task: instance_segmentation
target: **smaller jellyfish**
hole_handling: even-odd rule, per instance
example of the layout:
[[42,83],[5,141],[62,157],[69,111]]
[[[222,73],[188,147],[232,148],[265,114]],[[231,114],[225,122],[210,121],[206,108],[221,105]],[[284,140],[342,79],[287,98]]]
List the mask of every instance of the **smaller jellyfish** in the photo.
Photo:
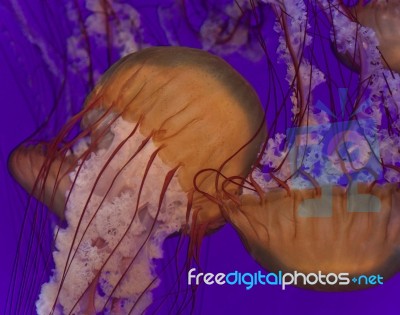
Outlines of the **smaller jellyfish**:
[[[265,137],[264,114],[256,93],[241,76],[220,58],[199,50],[180,47],[153,47],[124,57],[107,71],[87,99],[83,110],[71,119],[52,142],[32,147],[20,146],[11,155],[9,163],[12,174],[25,189],[49,207],[61,218],[65,218],[66,227],[55,227],[55,249],[53,256],[55,267],[49,281],[43,285],[39,299],[36,304],[38,314],[142,314],[152,301],[151,290],[160,283],[154,270],[154,259],[163,258],[162,245],[166,237],[177,232],[191,235],[191,247],[188,254],[194,256],[197,244],[205,233],[221,226],[225,221],[220,211],[217,195],[222,190],[221,179],[235,176],[246,177],[255,161],[260,147]],[[237,185],[227,184],[222,188],[231,195],[239,194]],[[70,131],[80,122],[82,131],[71,140]]]

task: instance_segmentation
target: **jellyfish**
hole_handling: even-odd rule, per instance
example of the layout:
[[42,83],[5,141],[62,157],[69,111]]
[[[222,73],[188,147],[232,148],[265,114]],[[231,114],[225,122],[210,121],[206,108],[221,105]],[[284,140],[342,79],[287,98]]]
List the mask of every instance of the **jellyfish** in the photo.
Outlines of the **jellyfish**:
[[[96,311],[141,313],[151,302],[151,292],[159,283],[154,273],[153,259],[163,256],[160,246],[167,235],[177,232],[190,238],[187,256],[197,262],[202,241],[208,234],[226,223],[233,226],[252,258],[267,271],[346,273],[356,276],[380,273],[387,279],[398,271],[398,191],[400,154],[396,149],[399,145],[398,104],[398,79],[394,27],[397,4],[391,1],[374,1],[370,4],[351,6],[342,1],[252,0],[233,2],[221,7],[205,2],[200,5],[177,1],[170,7],[162,7],[157,11],[161,24],[166,30],[167,45],[191,44],[224,56],[235,53],[255,63],[264,51],[263,68],[267,74],[258,95],[265,98],[263,113],[244,79],[227,86],[223,84],[236,79],[232,72],[215,71],[213,79],[209,78],[207,54],[178,48],[154,48],[126,57],[110,69],[88,97],[83,110],[62,129],[56,139],[32,147],[20,146],[10,158],[11,170],[22,186],[53,210],[63,222],[54,229],[55,265],[64,265],[61,272],[54,271],[49,282],[44,285],[38,305],[45,312],[91,312]],[[107,43],[117,38],[118,49],[142,49],[151,43],[131,44],[124,41],[136,30],[109,32],[107,18],[120,27],[141,25],[136,11],[120,3],[88,1],[91,13],[89,21],[81,21],[79,14],[73,15],[79,23],[76,29],[81,41],[72,40],[75,73],[83,72],[94,65],[82,63],[78,57],[88,52],[92,42]],[[187,118],[179,106],[186,99],[208,101],[213,95],[218,99],[206,121]],[[163,104],[165,92],[168,103],[178,105],[157,111],[133,105],[151,85],[158,98],[154,104]],[[202,123],[204,128],[191,134],[184,146],[189,151],[177,149],[180,132]],[[311,289],[343,291],[364,288],[360,285],[338,286],[297,284]],[[232,105],[235,112],[216,107],[233,98],[229,104],[249,104],[245,109]],[[120,206],[134,204],[126,220],[120,220]],[[174,123],[175,119],[185,125],[175,133],[163,128]],[[89,85],[95,84],[99,71],[89,71]],[[130,289],[128,298],[122,293],[139,278],[142,285]],[[123,234],[132,223],[137,234]],[[172,90],[176,78],[181,78],[179,89]],[[228,121],[235,127],[223,135]],[[244,94],[236,99],[241,87],[249,92]],[[124,12],[132,19],[131,23],[125,23]],[[198,57],[198,64],[183,55]],[[189,86],[194,77],[200,87]],[[182,38],[189,33],[198,41]],[[67,256],[61,256],[62,248],[67,248]],[[83,25],[87,27],[92,33],[82,32]],[[168,57],[161,50],[175,52]],[[100,33],[106,36],[106,40],[99,40]],[[78,134],[74,134],[78,125],[82,126]],[[204,157],[207,162],[194,164]],[[204,91],[196,98],[194,91]],[[131,178],[143,180],[134,184]],[[150,195],[157,198],[147,203]],[[30,288],[23,282],[25,293]],[[155,185],[149,190],[151,178]],[[198,136],[204,145],[197,144]]]
[[[9,163],[12,174],[25,189],[49,207],[61,218],[66,220],[67,227],[55,229],[54,271],[48,283],[43,286],[37,305],[38,314],[95,314],[100,311],[116,314],[142,313],[151,302],[150,290],[159,283],[154,275],[152,260],[162,257],[162,243],[167,236],[177,232],[190,233],[195,238],[221,226],[224,220],[215,197],[222,184],[218,177],[246,176],[253,164],[264,136],[263,112],[256,94],[241,76],[219,58],[199,50],[180,47],[161,47],[146,49],[123,58],[107,71],[87,99],[83,110],[72,119],[52,142],[30,147],[20,146],[11,155]],[[73,140],[63,141],[70,128],[80,120],[82,130]],[[232,194],[238,194],[236,185],[225,185],[224,190]]]
[[[387,280],[399,271],[400,225],[398,155],[399,120],[398,109],[399,92],[398,55],[397,51],[398,35],[394,33],[398,15],[398,3],[391,1],[376,1],[351,7],[339,1],[267,1],[276,15],[276,30],[280,36],[277,52],[287,67],[288,91],[292,105],[292,121],[285,134],[278,132],[266,141],[259,164],[246,181],[247,190],[237,199],[234,195],[224,208],[224,214],[240,235],[247,250],[262,267],[272,271],[335,274],[345,273],[353,277],[378,274]],[[343,86],[330,67],[324,66],[325,51],[318,57],[315,50],[323,35],[330,40],[330,53],[336,56],[339,69],[342,63],[349,67],[350,75],[341,74]],[[309,285],[303,282],[296,285],[318,290],[337,290],[342,291],[360,289],[369,285],[351,284],[347,286],[323,283]],[[323,16],[330,26],[326,34],[319,30],[314,16]],[[331,94],[330,103],[315,98],[322,96]],[[354,73],[357,79],[352,81]]]

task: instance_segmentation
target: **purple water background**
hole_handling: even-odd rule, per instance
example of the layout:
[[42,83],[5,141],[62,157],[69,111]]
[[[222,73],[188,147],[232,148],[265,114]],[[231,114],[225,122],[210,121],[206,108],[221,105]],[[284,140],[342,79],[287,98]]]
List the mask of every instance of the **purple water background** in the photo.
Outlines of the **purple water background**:
[[[36,71],[35,64],[30,62],[30,58],[37,55],[36,48],[21,35],[21,22],[9,13],[9,1],[1,0],[0,5],[0,51],[0,94],[1,100],[0,129],[0,214],[0,311],[6,315],[5,303],[26,199],[26,195],[11,177],[7,169],[7,159],[12,149],[34,131],[45,118],[45,113],[49,112],[54,95],[49,93],[47,103],[42,96],[38,98],[41,102],[35,103],[36,91],[27,86],[27,74]],[[400,275],[385,282],[382,286],[362,291],[346,293],[321,293],[290,287],[283,292],[279,286],[256,286],[247,291],[243,286],[201,286],[197,292],[195,314],[289,314],[311,315],[328,314],[400,314],[400,303],[398,297],[400,286]],[[218,232],[208,237],[204,242],[202,250],[202,266],[204,271],[215,272],[230,272],[236,270],[243,272],[257,272],[260,268],[247,253],[237,235],[231,226],[227,225]],[[237,54],[232,54],[224,58],[232,65],[255,87],[263,103],[267,100],[265,94],[266,65],[264,60],[257,62],[248,61]],[[149,25],[153,32],[162,44],[164,36],[155,13],[160,1],[150,1],[141,10],[144,16],[143,23]],[[41,19],[41,10],[35,2],[26,2],[24,9],[36,19]],[[53,32],[62,39],[65,34],[65,29],[57,29],[47,30],[39,28],[52,23],[41,20],[38,26],[37,32]],[[185,45],[191,45],[190,35],[183,30],[181,36]],[[36,93],[42,95],[52,86],[43,80],[42,84],[43,90]],[[63,12],[55,10],[53,19],[63,18]],[[166,244],[166,248],[173,248],[173,239],[170,244]],[[17,50],[12,45],[18,45]]]

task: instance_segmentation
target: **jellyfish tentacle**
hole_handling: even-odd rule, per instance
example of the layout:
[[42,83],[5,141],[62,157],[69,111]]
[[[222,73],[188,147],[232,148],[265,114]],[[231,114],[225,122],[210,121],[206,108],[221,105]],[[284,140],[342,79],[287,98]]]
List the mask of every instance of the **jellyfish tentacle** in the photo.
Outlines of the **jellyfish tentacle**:
[[[71,246],[67,257],[66,262],[60,283],[59,291],[54,302],[53,308],[55,308],[59,293],[60,295],[63,283],[67,276],[74,259],[77,252],[72,252],[76,242],[76,247],[80,246],[91,225],[93,220],[108,196],[114,185],[109,185],[107,191],[103,195],[102,199],[94,213],[85,227],[81,226],[81,225],[85,211],[88,207],[90,202],[91,196],[96,193],[96,189],[104,183],[104,174],[112,160],[113,157],[117,154],[130,138],[132,138],[137,131],[139,123],[138,125],[137,123],[128,136],[115,148],[103,167],[96,177],[94,185],[87,199],[79,219],[79,222],[76,228]],[[114,183],[124,167],[130,163],[146,144],[149,140],[149,138],[143,140],[142,145],[139,146],[137,150],[128,161],[114,176],[112,180],[112,184]],[[104,127],[99,137],[106,133],[111,133],[108,129],[109,127]],[[80,172],[80,167],[76,174],[75,179],[77,179]],[[81,233],[80,238],[77,237],[79,231]],[[80,299],[79,299],[72,309],[76,306]],[[81,298],[87,294],[83,293]],[[83,231],[78,230],[82,227]],[[110,121],[111,124],[114,121]]]

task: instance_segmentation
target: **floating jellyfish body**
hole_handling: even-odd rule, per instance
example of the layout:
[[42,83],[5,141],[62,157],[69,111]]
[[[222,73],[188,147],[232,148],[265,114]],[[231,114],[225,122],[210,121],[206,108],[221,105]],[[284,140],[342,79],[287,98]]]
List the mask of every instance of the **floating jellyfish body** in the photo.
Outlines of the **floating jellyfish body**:
[[[290,194],[284,189],[271,190],[263,195],[261,200],[257,197],[245,195],[241,199],[240,212],[234,207],[227,209],[229,220],[238,231],[252,256],[265,268],[271,271],[300,272],[307,274],[320,272],[324,275],[334,274],[329,285],[320,283],[306,285],[300,280],[296,285],[314,290],[331,291],[344,291],[361,289],[366,286],[354,285],[340,285],[337,276],[342,273],[350,276],[369,275],[379,275],[386,280],[397,273],[400,260],[398,253],[400,231],[399,192],[397,186],[387,184],[371,189],[365,185],[357,187],[357,191],[350,194],[346,189],[334,186],[322,194],[313,190],[291,190]],[[380,202],[379,211],[367,211],[373,208],[376,197]],[[302,204],[308,211],[307,216],[301,213]],[[356,195],[364,197],[361,207]],[[306,201],[318,201],[312,203]]]
[[[265,142],[259,168],[254,170],[247,180],[249,189],[239,198],[225,204],[224,212],[227,219],[236,229],[251,255],[267,270],[293,272],[334,274],[345,273],[351,276],[381,274],[385,280],[399,271],[400,221],[399,168],[398,161],[394,157],[399,137],[399,74],[394,72],[398,69],[396,47],[399,37],[393,34],[397,20],[398,3],[380,4],[376,14],[372,3],[365,7],[349,8],[337,1],[267,1],[276,15],[277,23],[275,29],[280,35],[278,50],[281,59],[287,66],[287,80],[291,94],[292,122],[285,134],[277,132]],[[313,10],[329,22],[329,34],[334,53],[347,57],[347,64],[357,65],[351,69],[357,70],[357,82],[352,83],[352,74],[347,79],[342,73],[335,77],[331,66],[324,67],[325,52],[319,57],[314,51],[316,45],[312,42],[320,39],[319,34],[310,33],[311,24],[314,31],[320,29],[319,19],[312,20]],[[297,285],[319,290],[353,290],[364,287],[359,285],[340,285],[334,281],[330,284]],[[319,90],[331,95],[330,104],[314,98]]]
[[[176,232],[190,233],[194,244],[206,232],[217,228],[225,223],[216,200],[221,190],[234,194],[238,193],[237,185],[229,184],[222,187],[220,178],[248,175],[265,135],[263,113],[257,95],[241,76],[220,59],[205,52],[187,48],[160,47],[146,49],[123,58],[108,70],[86,101],[85,107],[61,132],[57,138],[43,149],[19,147],[10,158],[10,169],[17,180],[37,198],[45,203],[67,222],[67,227],[55,229],[55,269],[49,282],[43,286],[37,309],[39,314],[95,314],[102,310],[112,314],[142,313],[151,302],[151,289],[158,285],[153,260],[163,256],[161,247],[165,238]],[[72,141],[62,142],[69,129],[82,120],[82,132]]]

